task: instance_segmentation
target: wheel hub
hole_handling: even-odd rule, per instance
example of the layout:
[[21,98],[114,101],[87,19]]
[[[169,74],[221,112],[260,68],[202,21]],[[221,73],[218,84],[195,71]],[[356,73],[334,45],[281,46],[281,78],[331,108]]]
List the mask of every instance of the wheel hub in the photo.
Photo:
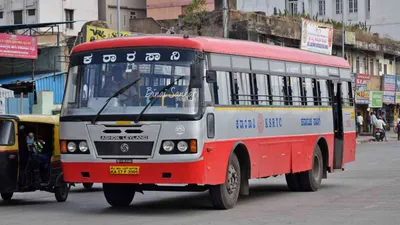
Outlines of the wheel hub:
[[233,192],[237,189],[238,183],[238,174],[233,165],[229,165],[229,167],[227,177],[227,190],[229,194],[235,193]]

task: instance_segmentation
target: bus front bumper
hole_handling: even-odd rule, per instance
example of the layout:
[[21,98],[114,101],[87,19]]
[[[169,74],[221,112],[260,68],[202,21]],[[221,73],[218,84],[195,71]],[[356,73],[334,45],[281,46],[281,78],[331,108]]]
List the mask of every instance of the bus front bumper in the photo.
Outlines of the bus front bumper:
[[[120,183],[143,184],[205,184],[205,167],[204,160],[192,162],[160,163],[131,163],[127,164],[96,162],[63,162],[62,167],[65,181],[71,183]],[[121,167],[133,169],[138,170],[138,174],[123,174],[125,175],[117,174],[112,174],[111,170],[115,173],[116,170],[121,169]]]

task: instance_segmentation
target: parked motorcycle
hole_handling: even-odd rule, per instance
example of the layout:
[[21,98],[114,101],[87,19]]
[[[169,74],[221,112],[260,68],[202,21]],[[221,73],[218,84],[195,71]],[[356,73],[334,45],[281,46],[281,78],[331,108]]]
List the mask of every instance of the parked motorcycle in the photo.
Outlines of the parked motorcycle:
[[384,139],[384,134],[382,129],[376,128],[375,133],[375,137],[378,142],[381,141],[385,140]]

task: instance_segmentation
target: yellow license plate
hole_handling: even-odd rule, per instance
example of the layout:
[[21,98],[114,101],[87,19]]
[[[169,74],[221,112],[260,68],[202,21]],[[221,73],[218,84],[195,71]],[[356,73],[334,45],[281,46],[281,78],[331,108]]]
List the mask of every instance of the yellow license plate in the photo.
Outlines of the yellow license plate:
[[137,166],[111,166],[110,169],[110,174],[113,175],[138,175],[139,173],[139,167]]

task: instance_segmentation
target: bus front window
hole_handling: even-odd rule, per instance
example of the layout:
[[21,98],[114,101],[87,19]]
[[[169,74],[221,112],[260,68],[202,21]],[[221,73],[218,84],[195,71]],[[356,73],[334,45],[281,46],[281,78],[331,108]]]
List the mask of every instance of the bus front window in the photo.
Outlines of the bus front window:
[[[143,62],[127,62],[105,63],[82,65],[75,65],[70,68],[63,107],[62,116],[85,116],[96,115],[106,102],[107,99],[120,89],[131,83],[137,79],[141,80],[117,97],[111,100],[100,115],[136,115],[140,113],[148,102],[153,98],[155,102],[153,106],[149,107],[143,115],[154,114],[181,114],[192,115],[197,114],[199,106],[199,90],[193,88],[189,91],[190,75],[190,66],[193,61],[168,61],[146,62],[144,59]],[[163,93],[159,93],[159,91],[179,78],[172,87]]]

